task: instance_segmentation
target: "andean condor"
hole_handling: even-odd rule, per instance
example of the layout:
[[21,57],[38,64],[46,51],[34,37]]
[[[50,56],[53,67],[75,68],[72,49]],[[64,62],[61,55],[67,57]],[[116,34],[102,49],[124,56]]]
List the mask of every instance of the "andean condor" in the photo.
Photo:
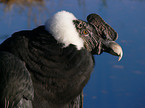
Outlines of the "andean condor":
[[79,20],[71,13],[64,11],[60,11],[46,21],[45,25],[36,28],[32,30],[25,30],[14,33],[11,37],[4,41],[0,46],[0,108],[12,108],[10,107],[19,108],[62,108],[69,102],[78,96],[82,91],[84,87],[87,83],[89,79],[94,66],[94,62],[93,55],[97,54],[98,55],[103,52],[107,52],[115,56],[119,56],[119,60],[121,59],[123,54],[122,49],[115,41],[118,36],[114,29],[109,26],[101,17],[96,14],[90,14],[87,18],[88,22]]

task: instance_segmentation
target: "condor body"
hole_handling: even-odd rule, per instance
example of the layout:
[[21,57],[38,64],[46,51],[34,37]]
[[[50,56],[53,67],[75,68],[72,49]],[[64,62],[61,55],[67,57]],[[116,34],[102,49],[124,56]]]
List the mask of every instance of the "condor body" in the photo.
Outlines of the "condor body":
[[16,107],[24,108],[22,107],[31,108],[67,108],[68,103],[77,97],[82,91],[84,87],[87,83],[89,79],[94,66],[93,54],[100,54],[104,51],[117,56],[122,57],[122,49],[118,44],[114,42],[117,38],[117,33],[106,23],[101,19],[101,17],[95,14],[88,15],[88,22],[83,21],[78,19],[71,13],[63,11],[57,13],[46,21],[45,25],[36,28],[32,30],[26,30],[14,33],[11,37],[4,41],[0,46],[0,107],[4,107],[7,105],[10,107]]

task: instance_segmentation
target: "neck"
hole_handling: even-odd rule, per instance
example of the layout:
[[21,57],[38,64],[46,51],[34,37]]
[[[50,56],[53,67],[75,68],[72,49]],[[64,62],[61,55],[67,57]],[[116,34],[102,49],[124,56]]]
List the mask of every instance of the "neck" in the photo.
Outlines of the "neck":
[[50,32],[55,39],[60,43],[63,43],[64,45],[64,47],[66,47],[70,45],[71,44],[75,45],[78,50],[79,50],[84,47],[84,42],[82,38],[80,37],[78,32],[77,31],[73,22],[73,20],[74,20],[78,19],[71,13],[64,11],[63,11],[56,13],[56,14],[46,21],[45,25],[45,29]]

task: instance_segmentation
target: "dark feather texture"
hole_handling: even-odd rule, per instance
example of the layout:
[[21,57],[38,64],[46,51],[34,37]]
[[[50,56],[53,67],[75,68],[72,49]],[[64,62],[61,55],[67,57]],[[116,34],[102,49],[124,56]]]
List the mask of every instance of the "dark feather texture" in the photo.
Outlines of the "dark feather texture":
[[5,51],[10,53],[16,56],[22,61],[25,63],[26,67],[31,75],[32,81],[33,81],[34,89],[35,94],[34,95],[33,107],[36,108],[45,107],[43,106],[51,105],[54,107],[62,106],[69,102],[80,94],[90,77],[90,75],[93,69],[94,63],[92,55],[85,49],[82,49],[78,51],[74,45],[70,45],[66,48],[62,48],[63,45],[58,43],[57,42],[46,30],[45,32],[44,26],[41,26],[31,31],[21,31],[13,34],[10,38],[3,42],[0,46],[0,51]]
[[32,100],[34,96],[34,91],[32,82],[30,73],[28,71],[25,66],[25,63],[23,62],[19,59],[13,55],[7,52],[2,52],[1,50],[0,55],[0,107],[3,108],[13,108],[15,106],[23,108],[26,107],[32,108]]
[[[82,91],[84,87],[87,83],[93,70],[94,64],[94,60],[93,55],[98,54],[98,55],[103,52],[107,52],[115,56],[119,56],[119,61],[122,57],[123,53],[121,46],[115,42],[114,42],[117,38],[117,32],[106,23],[99,15],[95,14],[90,14],[87,18],[88,22],[76,19],[74,15],[66,11],[62,11],[57,13],[51,18],[46,22],[45,26],[40,26],[32,30],[28,30],[20,31],[15,33],[0,45],[0,108],[12,108],[10,107],[19,108],[67,108],[76,107],[75,100],[80,100]],[[81,101],[76,101],[81,104]]]

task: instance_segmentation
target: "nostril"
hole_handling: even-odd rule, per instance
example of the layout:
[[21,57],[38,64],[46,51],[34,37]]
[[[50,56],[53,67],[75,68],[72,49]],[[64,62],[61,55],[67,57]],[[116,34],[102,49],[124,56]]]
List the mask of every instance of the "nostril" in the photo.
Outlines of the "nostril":
[[103,30],[102,34],[102,38],[104,39],[108,38],[106,36],[106,34]]

